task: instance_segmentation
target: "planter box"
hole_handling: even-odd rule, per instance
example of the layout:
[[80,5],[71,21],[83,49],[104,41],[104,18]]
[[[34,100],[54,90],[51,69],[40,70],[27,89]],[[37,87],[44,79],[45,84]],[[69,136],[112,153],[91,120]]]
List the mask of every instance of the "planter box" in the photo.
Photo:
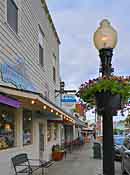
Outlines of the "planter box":
[[58,161],[62,160],[64,155],[64,151],[61,151],[57,152],[59,151],[55,151],[53,152],[52,153],[52,158],[54,161]]
[[117,94],[116,95],[112,95],[111,92],[100,92],[102,93],[98,93],[94,96],[96,97],[96,101],[97,111],[99,115],[101,115],[105,112],[107,111],[111,112],[112,115],[116,115],[118,109],[121,109],[121,96]]

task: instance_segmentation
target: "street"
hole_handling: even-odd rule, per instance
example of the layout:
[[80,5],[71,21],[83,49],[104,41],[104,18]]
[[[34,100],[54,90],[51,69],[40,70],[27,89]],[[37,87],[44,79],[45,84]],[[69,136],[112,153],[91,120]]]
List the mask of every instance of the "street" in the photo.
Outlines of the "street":
[[[71,154],[68,154],[66,160],[65,159],[61,161],[54,163],[54,164],[48,171],[48,175],[55,175],[53,174],[60,175],[98,175],[102,174],[102,161],[97,159],[93,159],[93,155],[92,146],[93,145],[87,144],[80,149],[81,150],[75,151]],[[116,175],[121,175],[121,171],[120,162],[116,162],[115,166],[116,168]]]

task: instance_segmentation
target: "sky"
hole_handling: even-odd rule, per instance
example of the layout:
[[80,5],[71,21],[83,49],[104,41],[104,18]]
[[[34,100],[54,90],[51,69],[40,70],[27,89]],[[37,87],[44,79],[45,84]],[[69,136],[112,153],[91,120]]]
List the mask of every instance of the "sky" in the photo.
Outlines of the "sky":
[[99,26],[100,21],[104,19],[108,19],[111,23],[111,25],[115,28],[118,33],[118,42],[116,48],[114,49],[114,53],[113,57],[112,62],[114,69],[114,74],[119,75],[130,75],[130,0],[95,0],[46,0],[55,26],[61,41],[60,50],[60,65],[61,79],[65,81],[66,88],[74,89],[78,89],[81,83],[99,76],[99,68],[100,60],[97,49],[94,47],[93,40],[93,34]]

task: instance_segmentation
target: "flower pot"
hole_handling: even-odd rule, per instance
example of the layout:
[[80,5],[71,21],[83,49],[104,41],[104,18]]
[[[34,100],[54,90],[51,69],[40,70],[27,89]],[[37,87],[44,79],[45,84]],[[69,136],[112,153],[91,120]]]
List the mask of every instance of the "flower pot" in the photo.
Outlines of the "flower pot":
[[107,111],[111,113],[112,115],[116,115],[118,109],[121,109],[121,96],[118,94],[114,94],[116,95],[111,94],[111,92],[107,91],[109,92],[102,92],[98,93],[95,95],[96,99],[96,103],[97,109],[98,114],[101,115],[105,112]]
[[58,161],[62,160],[64,155],[64,151],[56,151],[52,152],[52,158],[54,161]]

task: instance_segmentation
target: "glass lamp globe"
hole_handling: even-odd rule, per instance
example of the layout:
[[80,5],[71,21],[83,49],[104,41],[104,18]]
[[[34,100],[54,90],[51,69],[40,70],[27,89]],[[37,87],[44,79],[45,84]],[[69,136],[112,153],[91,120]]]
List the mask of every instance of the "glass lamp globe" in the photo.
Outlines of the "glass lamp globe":
[[99,50],[106,48],[110,48],[112,49],[116,47],[117,41],[117,33],[115,29],[113,28],[108,20],[104,19],[105,20],[102,20],[99,27],[94,34],[94,37],[93,38],[95,47]]

